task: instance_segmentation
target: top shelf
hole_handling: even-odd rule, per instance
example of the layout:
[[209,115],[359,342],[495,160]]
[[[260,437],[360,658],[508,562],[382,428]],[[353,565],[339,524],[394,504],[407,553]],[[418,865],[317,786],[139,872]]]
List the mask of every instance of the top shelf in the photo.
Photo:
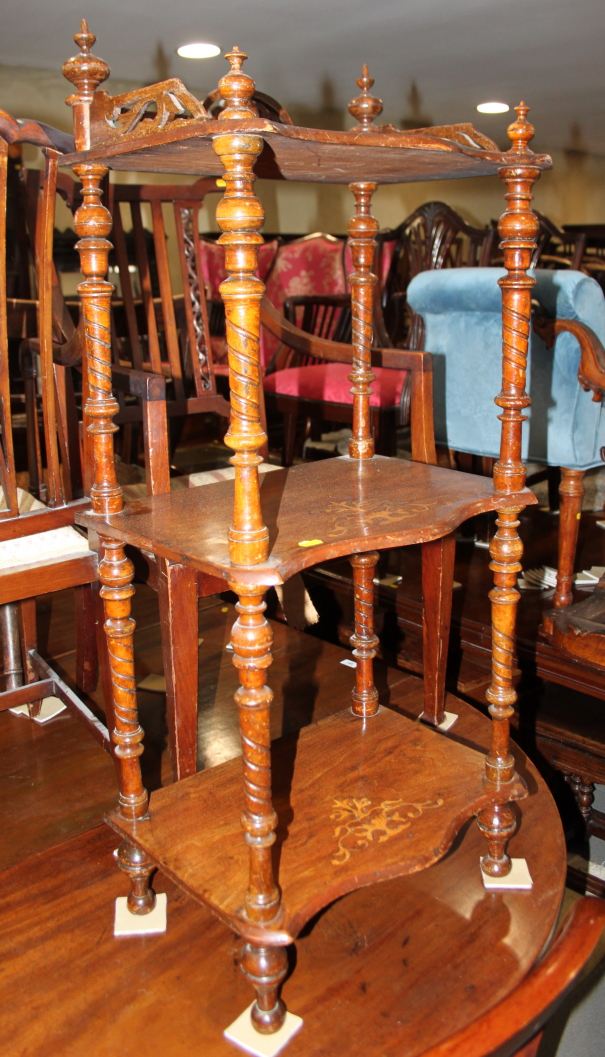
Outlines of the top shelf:
[[[107,141],[87,151],[69,154],[61,160],[67,167],[84,162],[101,163],[115,170],[223,176],[223,167],[213,148],[213,138],[221,134],[256,133],[265,141],[254,171],[260,178],[339,184],[347,184],[361,180],[384,184],[493,175],[502,167],[520,162],[520,155],[486,149],[481,145],[484,139],[470,124],[407,132],[375,130],[343,132],[304,128],[263,119],[219,120],[208,118],[173,119],[161,132],[156,130],[156,121],[142,118],[131,134],[114,135],[107,127]],[[552,168],[550,156],[528,153],[533,166],[541,170]],[[96,131],[97,142],[103,131]],[[525,153],[521,158],[527,164],[528,159]]]

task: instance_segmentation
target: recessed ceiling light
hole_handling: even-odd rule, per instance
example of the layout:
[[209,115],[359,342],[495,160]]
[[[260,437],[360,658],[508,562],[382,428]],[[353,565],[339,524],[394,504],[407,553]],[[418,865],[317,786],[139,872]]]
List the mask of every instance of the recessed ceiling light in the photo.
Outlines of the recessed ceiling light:
[[510,108],[507,104],[499,102],[488,102],[477,105],[476,109],[481,113],[492,114],[504,113],[508,112]]
[[212,44],[200,42],[183,45],[177,49],[177,54],[182,57],[196,59],[215,57],[221,53],[221,49],[217,46]]

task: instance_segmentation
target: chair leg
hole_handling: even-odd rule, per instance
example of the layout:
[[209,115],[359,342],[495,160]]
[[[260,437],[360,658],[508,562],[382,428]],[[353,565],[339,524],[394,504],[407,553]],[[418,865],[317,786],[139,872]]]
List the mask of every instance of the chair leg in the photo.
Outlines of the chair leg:
[[23,669],[21,655],[21,646],[19,626],[18,602],[13,602],[0,605],[0,633],[2,637],[2,649],[5,684],[5,690],[12,690],[23,685]]
[[445,707],[445,681],[449,640],[455,556],[455,534],[451,533],[445,537],[422,544],[423,626],[423,669],[424,719],[436,726],[443,722]]
[[76,684],[85,693],[93,693],[97,686],[99,670],[99,664],[96,640],[96,623],[95,618],[93,584],[85,584],[74,587],[76,626]]
[[287,467],[292,465],[294,457],[297,418],[297,414],[285,412],[284,417],[283,434],[284,432],[282,455],[282,466]]
[[583,482],[584,471],[561,467],[562,480],[559,488],[560,502],[558,556],[557,583],[553,603],[555,609],[570,605],[573,600],[572,591],[575,559],[584,488]]
[[158,559],[158,589],[164,669],[166,681],[166,701],[173,779],[177,781],[195,773],[197,758],[198,686],[198,585],[196,572],[192,568]]
[[[29,650],[36,648],[36,612],[35,597],[17,602],[7,603],[0,606],[0,634],[2,638],[2,648],[6,690],[16,689],[26,683],[34,683],[39,679],[29,661]],[[28,709],[29,715],[33,718],[39,714],[42,704],[42,699],[29,703]]]

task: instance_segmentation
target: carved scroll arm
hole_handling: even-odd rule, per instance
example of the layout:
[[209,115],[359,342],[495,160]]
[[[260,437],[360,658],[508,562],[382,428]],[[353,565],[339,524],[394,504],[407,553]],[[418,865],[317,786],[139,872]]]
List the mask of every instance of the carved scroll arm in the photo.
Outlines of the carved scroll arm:
[[581,355],[578,373],[578,379],[579,383],[585,391],[593,391],[593,401],[600,402],[605,394],[605,349],[600,340],[591,328],[581,322],[573,320],[536,318],[533,323],[534,330],[543,340],[547,349],[552,349],[557,335],[566,332],[572,334],[579,343]]

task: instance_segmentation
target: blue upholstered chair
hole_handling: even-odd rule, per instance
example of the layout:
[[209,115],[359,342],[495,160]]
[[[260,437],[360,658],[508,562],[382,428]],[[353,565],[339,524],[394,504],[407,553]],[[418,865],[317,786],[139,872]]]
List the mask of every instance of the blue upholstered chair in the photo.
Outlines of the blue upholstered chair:
[[[523,460],[562,468],[558,574],[554,605],[569,605],[585,471],[601,464],[601,450],[605,444],[605,416],[602,406],[605,377],[605,298],[598,282],[575,270],[536,270],[531,273],[537,282],[531,297],[536,301],[528,361],[527,390],[532,400],[523,429]],[[494,268],[464,268],[419,273],[408,286],[408,304],[425,322],[424,348],[433,354],[434,377],[435,441],[455,451],[491,459],[499,456],[500,426],[492,395],[500,389],[502,336],[500,279],[506,271]]]

